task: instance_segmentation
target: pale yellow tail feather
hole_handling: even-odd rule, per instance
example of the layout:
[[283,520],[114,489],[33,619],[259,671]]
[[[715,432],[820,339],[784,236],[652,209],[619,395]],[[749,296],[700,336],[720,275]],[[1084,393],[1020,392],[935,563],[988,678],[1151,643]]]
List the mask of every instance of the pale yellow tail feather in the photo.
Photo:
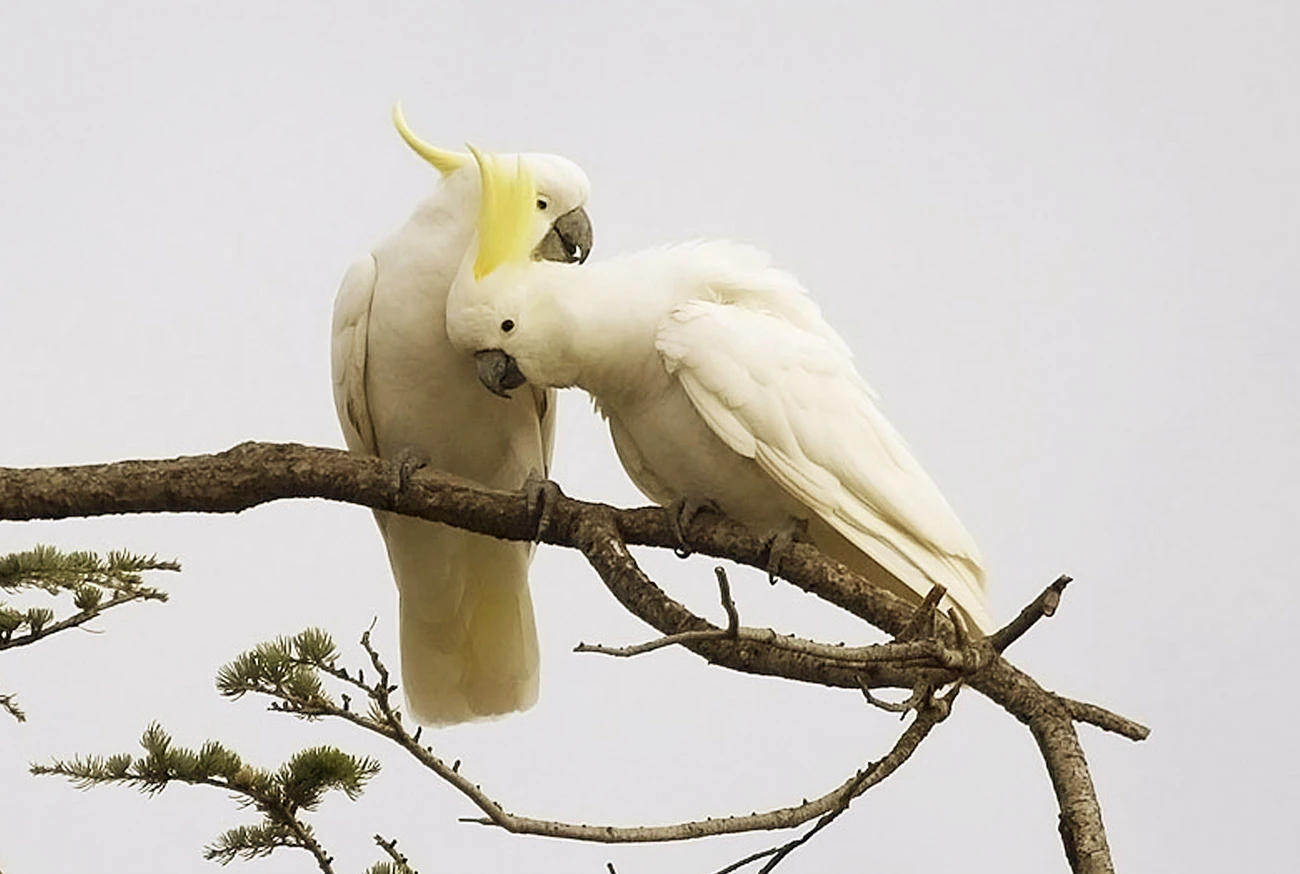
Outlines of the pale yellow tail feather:
[[532,604],[527,582],[530,545],[505,542],[406,517],[386,516],[382,525],[400,596],[401,681],[410,714],[423,724],[447,724],[498,716],[532,707],[538,695],[539,653]]

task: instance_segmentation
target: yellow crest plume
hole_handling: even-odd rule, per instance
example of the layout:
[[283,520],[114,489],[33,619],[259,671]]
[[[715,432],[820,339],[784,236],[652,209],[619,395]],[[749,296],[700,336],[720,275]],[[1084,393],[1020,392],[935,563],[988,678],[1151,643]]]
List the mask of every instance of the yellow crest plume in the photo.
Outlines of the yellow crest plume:
[[413,133],[407,124],[403,114],[400,101],[393,106],[392,119],[399,134],[409,147],[433,166],[444,176],[448,175],[463,166],[470,160],[469,156],[440,149],[421,140]]
[[468,146],[479,167],[482,193],[478,222],[479,249],[474,266],[475,280],[482,279],[504,264],[529,260],[537,195],[532,175],[517,157],[513,163]]

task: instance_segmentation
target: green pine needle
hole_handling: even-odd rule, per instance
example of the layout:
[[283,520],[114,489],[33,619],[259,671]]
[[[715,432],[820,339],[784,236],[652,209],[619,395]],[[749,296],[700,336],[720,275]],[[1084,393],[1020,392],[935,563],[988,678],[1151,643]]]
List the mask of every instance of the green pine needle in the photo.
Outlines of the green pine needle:
[[[38,545],[31,550],[0,556],[0,592],[12,594],[35,589],[52,596],[70,595],[75,612],[58,617],[55,610],[40,605],[17,610],[0,602],[0,650],[29,645],[59,632],[82,625],[111,608],[139,600],[166,601],[167,593],[143,584],[142,573],[155,570],[178,571],[181,567],[175,562],[113,550],[104,558],[90,552],[64,552],[52,546]],[[21,722],[25,719],[10,695],[0,695],[0,708]]]
[[24,712],[17,704],[14,694],[0,694],[0,708],[6,712],[18,722],[26,722],[26,717]]
[[64,552],[52,546],[39,545],[30,550],[0,557],[0,589],[41,588],[55,595],[87,583],[116,591],[142,588],[142,573],[148,571],[180,571],[180,564],[174,561],[159,560],[156,556],[144,556],[113,550],[104,558],[87,551]]
[[272,822],[264,822],[257,825],[235,827],[224,832],[212,843],[205,847],[203,855],[206,860],[219,862],[222,866],[240,857],[248,860],[268,856],[277,848],[299,846],[295,835],[285,824]]
[[334,747],[318,746],[299,751],[273,772],[246,765],[237,753],[211,739],[196,750],[175,745],[169,734],[156,722],[148,726],[139,740],[145,755],[82,756],[31,766],[32,774],[64,776],[79,788],[108,784],[123,784],[154,795],[174,782],[211,786],[236,793],[244,804],[262,814],[260,823],[228,829],[204,850],[205,858],[225,864],[240,856],[249,859],[267,855],[283,846],[309,850],[319,859],[326,858],[309,825],[298,819],[298,811],[315,811],[331,790],[340,791],[353,801],[361,795],[368,781],[380,771],[380,763],[373,758],[352,756]]
[[366,870],[365,874],[416,874],[415,870],[405,864],[387,861],[376,862]]
[[338,656],[337,648],[328,633],[320,629],[310,628],[293,637],[282,637],[260,645],[238,656],[219,670],[216,681],[218,690],[224,697],[237,698],[250,692],[272,695],[302,706],[327,706],[333,703],[325,691],[319,672],[321,668],[332,669]]
[[353,801],[362,794],[365,784],[380,771],[380,762],[371,758],[356,758],[332,747],[318,746],[299,751],[277,771],[275,778],[287,803],[308,810],[315,810],[323,799],[324,793],[331,789],[342,791]]

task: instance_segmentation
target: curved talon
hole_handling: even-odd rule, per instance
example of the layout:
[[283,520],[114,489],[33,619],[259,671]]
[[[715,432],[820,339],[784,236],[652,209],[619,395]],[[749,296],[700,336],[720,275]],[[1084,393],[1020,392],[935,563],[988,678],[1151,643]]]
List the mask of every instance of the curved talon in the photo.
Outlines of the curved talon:
[[674,554],[681,559],[689,558],[694,552],[686,541],[685,532],[701,511],[721,513],[714,501],[708,499],[678,498],[664,508],[670,527],[678,545],[673,548]]
[[539,542],[550,529],[553,517],[553,509],[559,498],[564,496],[558,484],[534,470],[532,470],[525,482],[523,490],[527,501],[527,511],[530,521],[535,520],[533,543]]
[[770,584],[775,585],[778,579],[781,560],[784,553],[788,552],[794,543],[806,540],[808,520],[791,517],[786,523],[771,532],[764,539],[768,555],[766,566]]
[[404,493],[408,487],[411,479],[415,473],[429,464],[428,457],[416,450],[408,447],[398,451],[394,459],[398,466],[398,494]]

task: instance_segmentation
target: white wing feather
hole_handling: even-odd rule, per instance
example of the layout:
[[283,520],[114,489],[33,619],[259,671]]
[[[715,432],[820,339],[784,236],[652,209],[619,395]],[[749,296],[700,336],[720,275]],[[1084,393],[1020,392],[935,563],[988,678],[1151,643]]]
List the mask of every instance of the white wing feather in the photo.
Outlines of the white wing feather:
[[374,295],[377,270],[374,255],[367,255],[352,264],[345,275],[335,301],[331,346],[331,364],[334,401],[347,446],[353,452],[378,455],[378,447],[366,390],[366,369],[370,311]]
[[984,604],[984,576],[977,547],[936,487],[911,454],[905,442],[875,406],[871,390],[856,371],[847,348],[788,275],[771,269],[760,271],[770,293],[745,295],[745,275],[713,282],[715,301],[694,300],[677,306],[658,328],[656,346],[668,371],[677,377],[702,419],[733,451],[755,460],[784,489],[921,596],[936,582],[946,586],[950,598],[984,631],[991,625]]

